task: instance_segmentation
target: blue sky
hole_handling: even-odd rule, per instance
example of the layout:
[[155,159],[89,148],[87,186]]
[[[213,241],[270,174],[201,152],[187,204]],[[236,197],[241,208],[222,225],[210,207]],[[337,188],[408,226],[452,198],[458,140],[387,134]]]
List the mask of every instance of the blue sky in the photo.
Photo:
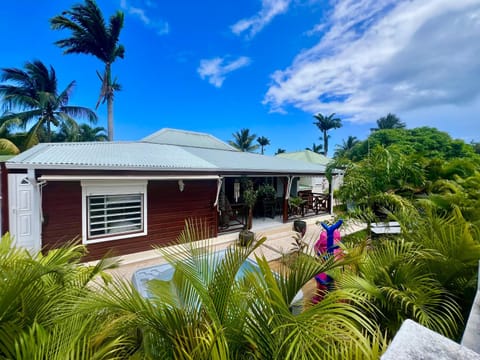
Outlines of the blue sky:
[[[126,47],[125,59],[114,62],[113,71],[124,89],[115,98],[115,140],[137,140],[163,127],[208,132],[223,140],[232,140],[232,132],[248,127],[255,135],[268,137],[272,142],[265,152],[272,155],[279,147],[293,152],[319,142],[320,133],[313,124],[313,113],[334,113],[343,119],[343,128],[331,132],[330,149],[351,135],[364,139],[378,118],[392,112],[406,122],[408,127],[433,126],[448,132],[455,138],[479,141],[480,80],[480,0],[261,0],[219,1],[98,0],[98,4],[107,17],[116,10],[125,11],[125,24],[120,41]],[[38,59],[55,67],[61,87],[73,80],[78,82],[70,103],[94,108],[100,85],[95,70],[102,70],[102,64],[93,57],[85,55],[65,55],[52,43],[70,34],[51,30],[48,20],[79,1],[53,1],[18,0],[3,2],[0,11],[0,31],[3,42],[0,52],[0,67],[22,67],[25,62]],[[106,106],[98,110],[99,126],[106,126]]]

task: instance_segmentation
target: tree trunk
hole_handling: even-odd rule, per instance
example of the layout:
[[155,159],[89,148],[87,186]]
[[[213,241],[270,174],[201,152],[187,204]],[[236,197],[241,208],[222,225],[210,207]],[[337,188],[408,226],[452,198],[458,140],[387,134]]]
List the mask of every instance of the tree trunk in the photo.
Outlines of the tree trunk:
[[109,141],[113,141],[114,137],[113,120],[113,95],[111,98],[110,95],[107,99],[107,106],[108,126],[108,139]]
[[327,131],[325,130],[323,131],[324,141],[324,156],[327,156],[328,150],[328,138]]

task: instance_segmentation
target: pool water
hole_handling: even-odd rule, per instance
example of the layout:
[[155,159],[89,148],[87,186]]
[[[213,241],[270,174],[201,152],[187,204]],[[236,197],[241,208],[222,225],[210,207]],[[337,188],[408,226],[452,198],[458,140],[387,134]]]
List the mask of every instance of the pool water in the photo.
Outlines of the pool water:
[[[144,298],[149,298],[152,296],[148,291],[148,281],[155,279],[166,281],[170,281],[173,277],[174,271],[172,264],[162,264],[140,269],[135,271],[132,277],[132,281],[134,286]],[[254,261],[248,258],[241,266],[236,276],[237,280],[242,279],[246,274],[246,273],[254,271],[259,268],[258,264]],[[303,306],[303,293],[301,289],[292,301],[291,308],[292,313],[296,314],[300,313]],[[217,259],[220,261],[225,256],[226,250],[216,252]]]

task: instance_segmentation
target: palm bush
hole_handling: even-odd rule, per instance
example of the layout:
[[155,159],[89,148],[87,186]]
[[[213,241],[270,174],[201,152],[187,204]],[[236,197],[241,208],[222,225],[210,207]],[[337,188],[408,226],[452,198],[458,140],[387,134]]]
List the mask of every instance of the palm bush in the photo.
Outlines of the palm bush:
[[[80,266],[79,263],[86,250],[83,246],[74,245],[52,250],[45,255],[40,253],[33,255],[26,250],[13,247],[11,238],[7,234],[0,240],[0,273],[2,277],[0,284],[0,357],[20,359],[60,359],[69,358],[68,354],[76,353],[75,358],[88,358],[109,359],[113,357],[110,351],[123,341],[121,337],[109,343],[91,343],[90,334],[96,326],[94,319],[87,317],[77,317],[74,307],[74,302],[92,292],[91,283],[100,274],[106,282],[110,279],[103,271],[114,265],[102,260],[95,266]],[[95,353],[97,357],[87,356]]]
[[76,309],[82,314],[90,314],[103,324],[100,332],[93,334],[95,339],[114,339],[127,336],[124,352],[139,358],[184,359],[260,359],[333,358],[338,357],[337,349],[347,346],[366,356],[371,353],[370,334],[375,334],[375,325],[365,316],[367,306],[359,296],[346,290],[333,292],[319,304],[307,307],[302,314],[295,315],[290,312],[291,303],[298,292],[314,275],[349,263],[349,258],[337,264],[331,259],[321,262],[307,255],[298,256],[289,271],[281,270],[276,276],[270,269],[265,259],[257,258],[259,270],[248,271],[242,279],[236,279],[238,271],[247,258],[256,250],[263,240],[246,247],[228,248],[223,259],[216,258],[212,245],[206,242],[202,248],[196,247],[191,241],[198,238],[196,229],[189,225],[181,237],[182,241],[174,248],[158,249],[175,269],[172,280],[168,282],[156,280],[150,282],[151,300],[142,298],[129,282],[118,281],[78,303]]
[[441,282],[432,274],[426,262],[437,258],[439,254],[435,251],[405,240],[391,241],[385,240],[369,250],[365,248],[363,257],[353,270],[344,272],[341,276],[337,275],[339,289],[347,289],[368,300],[373,305],[372,316],[382,329],[386,331],[390,338],[394,335],[405,319],[409,318],[431,329],[447,336],[453,337],[456,333],[458,323],[461,319],[459,308],[452,295],[443,287]]

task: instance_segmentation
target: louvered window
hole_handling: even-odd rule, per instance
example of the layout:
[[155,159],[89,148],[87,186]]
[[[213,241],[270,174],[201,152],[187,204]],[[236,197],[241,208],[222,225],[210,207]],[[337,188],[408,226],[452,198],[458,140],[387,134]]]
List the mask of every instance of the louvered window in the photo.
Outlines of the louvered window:
[[81,180],[83,201],[82,210],[82,220],[83,226],[82,235],[83,243],[87,244],[138,237],[147,235],[147,231],[148,227],[147,222],[147,181],[126,180],[113,182],[98,180]]
[[123,194],[121,195],[110,195],[92,196],[88,197],[88,238],[94,238],[114,234],[122,234],[126,233],[139,232],[143,231],[143,194]]

